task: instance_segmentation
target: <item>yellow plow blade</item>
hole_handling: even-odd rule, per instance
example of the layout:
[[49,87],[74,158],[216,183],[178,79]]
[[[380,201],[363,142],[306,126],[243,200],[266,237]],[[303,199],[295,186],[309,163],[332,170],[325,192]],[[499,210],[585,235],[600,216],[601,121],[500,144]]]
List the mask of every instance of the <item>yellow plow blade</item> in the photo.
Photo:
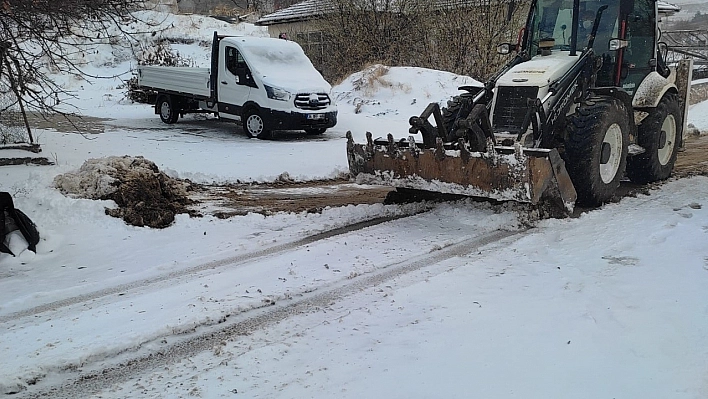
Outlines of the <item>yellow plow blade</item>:
[[372,141],[371,134],[367,132],[367,144],[355,144],[351,135],[348,131],[347,152],[350,171],[359,183],[388,185],[398,187],[495,199],[501,201],[513,201],[537,204],[542,201],[552,201],[568,212],[572,212],[577,195],[561,157],[555,149],[534,149],[519,147],[507,147],[488,145],[485,153],[467,151],[461,140],[455,149],[438,139],[435,148],[423,148],[412,140],[395,142],[389,133],[387,141]]

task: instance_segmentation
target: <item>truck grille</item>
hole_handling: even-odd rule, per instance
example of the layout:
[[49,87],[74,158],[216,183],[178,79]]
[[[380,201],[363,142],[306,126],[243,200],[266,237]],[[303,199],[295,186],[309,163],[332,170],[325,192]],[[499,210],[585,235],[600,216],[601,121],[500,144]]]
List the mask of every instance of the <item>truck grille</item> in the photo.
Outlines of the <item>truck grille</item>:
[[495,104],[493,119],[493,127],[496,132],[506,131],[516,133],[521,129],[527,112],[529,108],[528,103],[528,99],[535,99],[538,93],[539,87],[502,87],[497,87],[497,98]]
[[331,101],[329,97],[326,93],[301,93],[296,95],[294,103],[297,108],[308,110],[318,110],[323,109],[330,105]]

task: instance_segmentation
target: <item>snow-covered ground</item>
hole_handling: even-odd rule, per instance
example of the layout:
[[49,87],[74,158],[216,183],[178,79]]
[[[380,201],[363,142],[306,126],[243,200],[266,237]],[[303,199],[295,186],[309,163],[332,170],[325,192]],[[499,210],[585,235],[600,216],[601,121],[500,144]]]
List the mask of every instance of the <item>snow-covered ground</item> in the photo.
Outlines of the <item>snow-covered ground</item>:
[[[445,102],[458,86],[475,83],[469,78],[417,68],[392,68],[386,73],[364,71],[333,88],[340,110],[339,123],[319,138],[290,133],[271,141],[250,140],[234,124],[203,117],[187,117],[173,126],[164,125],[149,106],[124,101],[119,79],[84,82],[64,76],[66,86],[77,91],[76,105],[84,115],[111,119],[103,133],[82,135],[49,129],[36,131],[44,153],[57,165],[0,167],[0,185],[14,196],[16,205],[36,222],[42,236],[36,255],[27,251],[17,258],[0,253],[0,392],[31,391],[57,383],[74,371],[96,367],[115,358],[143,354],[193,335],[214,330],[248,310],[284,306],[323,292],[340,292],[328,303],[243,335],[235,335],[217,345],[99,388],[94,395],[103,398],[175,397],[324,398],[417,398],[446,397],[699,398],[708,396],[708,203],[708,177],[698,177],[670,182],[656,190],[568,220],[544,220],[528,231],[518,213],[466,201],[436,205],[361,205],[325,210],[320,214],[245,215],[227,219],[178,217],[173,226],[160,230],[129,226],[103,212],[113,203],[67,198],[51,186],[56,175],[77,169],[86,159],[114,155],[143,155],[171,175],[196,181],[272,181],[285,172],[299,180],[333,177],[347,170],[344,135],[349,129],[360,142],[368,129],[376,136],[406,134],[408,117],[418,113],[431,101]],[[209,40],[215,28],[226,33],[265,35],[264,31],[247,25],[232,26],[202,18],[166,16],[179,34]],[[311,242],[308,236],[375,217],[414,215]],[[134,61],[120,57],[103,63],[104,51],[88,58],[88,68],[105,76],[128,70]],[[691,107],[689,122],[708,132],[708,101]],[[198,64],[207,62],[208,49],[192,43],[178,48]],[[481,243],[474,240],[500,229],[506,233],[499,242]],[[362,283],[374,275],[376,284]]]

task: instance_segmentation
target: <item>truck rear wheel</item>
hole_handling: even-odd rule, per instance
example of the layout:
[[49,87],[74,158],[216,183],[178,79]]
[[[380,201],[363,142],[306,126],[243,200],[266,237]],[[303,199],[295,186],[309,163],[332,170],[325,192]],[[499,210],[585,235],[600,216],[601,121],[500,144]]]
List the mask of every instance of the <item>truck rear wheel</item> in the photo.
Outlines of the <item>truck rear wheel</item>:
[[249,138],[269,139],[273,136],[270,131],[265,129],[265,123],[258,110],[254,108],[251,108],[246,111],[243,126],[244,129]]
[[597,206],[611,199],[618,188],[626,167],[628,147],[628,116],[625,106],[618,100],[611,97],[593,97],[580,105],[576,112],[569,119],[569,136],[565,143],[565,158],[567,169],[578,195],[578,203],[587,206]]
[[656,109],[650,113],[638,128],[638,144],[644,148],[645,152],[629,158],[627,166],[627,174],[631,181],[637,183],[648,183],[668,178],[673,170],[682,136],[682,126],[681,113],[677,95],[670,93],[663,97]]
[[173,105],[173,99],[169,96],[161,96],[158,100],[156,104],[156,108],[159,114],[162,121],[167,124],[172,124],[178,121],[179,116],[178,112]]

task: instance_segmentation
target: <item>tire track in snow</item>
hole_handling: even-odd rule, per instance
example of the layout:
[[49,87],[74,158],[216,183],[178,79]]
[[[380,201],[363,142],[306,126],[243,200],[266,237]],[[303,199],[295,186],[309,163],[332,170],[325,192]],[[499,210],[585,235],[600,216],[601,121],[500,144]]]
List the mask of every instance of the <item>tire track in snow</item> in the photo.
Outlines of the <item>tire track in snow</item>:
[[[66,372],[63,379],[61,374],[52,376],[49,380],[60,378],[68,381],[60,385],[42,387],[40,383],[13,397],[22,398],[72,398],[87,397],[109,388],[113,385],[129,380],[139,374],[162,368],[166,365],[211,349],[223,341],[228,340],[236,336],[248,334],[296,315],[308,313],[330,305],[362,290],[374,287],[395,278],[452,258],[468,255],[479,251],[485,246],[516,236],[520,238],[527,229],[511,231],[498,230],[488,234],[470,238],[433,252],[386,265],[372,272],[336,282],[303,295],[298,299],[266,306],[243,313],[239,313],[221,324],[198,327],[194,333],[170,337],[177,340],[166,344],[163,336],[150,343],[124,352],[118,357],[100,360],[90,371]],[[155,349],[143,349],[149,347]]]
[[254,260],[292,250],[319,241],[395,220],[412,216],[421,213],[417,213],[375,218],[318,233],[292,242],[276,245],[251,252],[201,264],[191,267],[156,276],[119,285],[47,303],[5,315],[0,317],[0,324],[23,318],[57,310],[66,307],[113,295],[122,294],[126,292],[180,278],[195,273],[207,270],[214,270],[225,267],[248,263]]

